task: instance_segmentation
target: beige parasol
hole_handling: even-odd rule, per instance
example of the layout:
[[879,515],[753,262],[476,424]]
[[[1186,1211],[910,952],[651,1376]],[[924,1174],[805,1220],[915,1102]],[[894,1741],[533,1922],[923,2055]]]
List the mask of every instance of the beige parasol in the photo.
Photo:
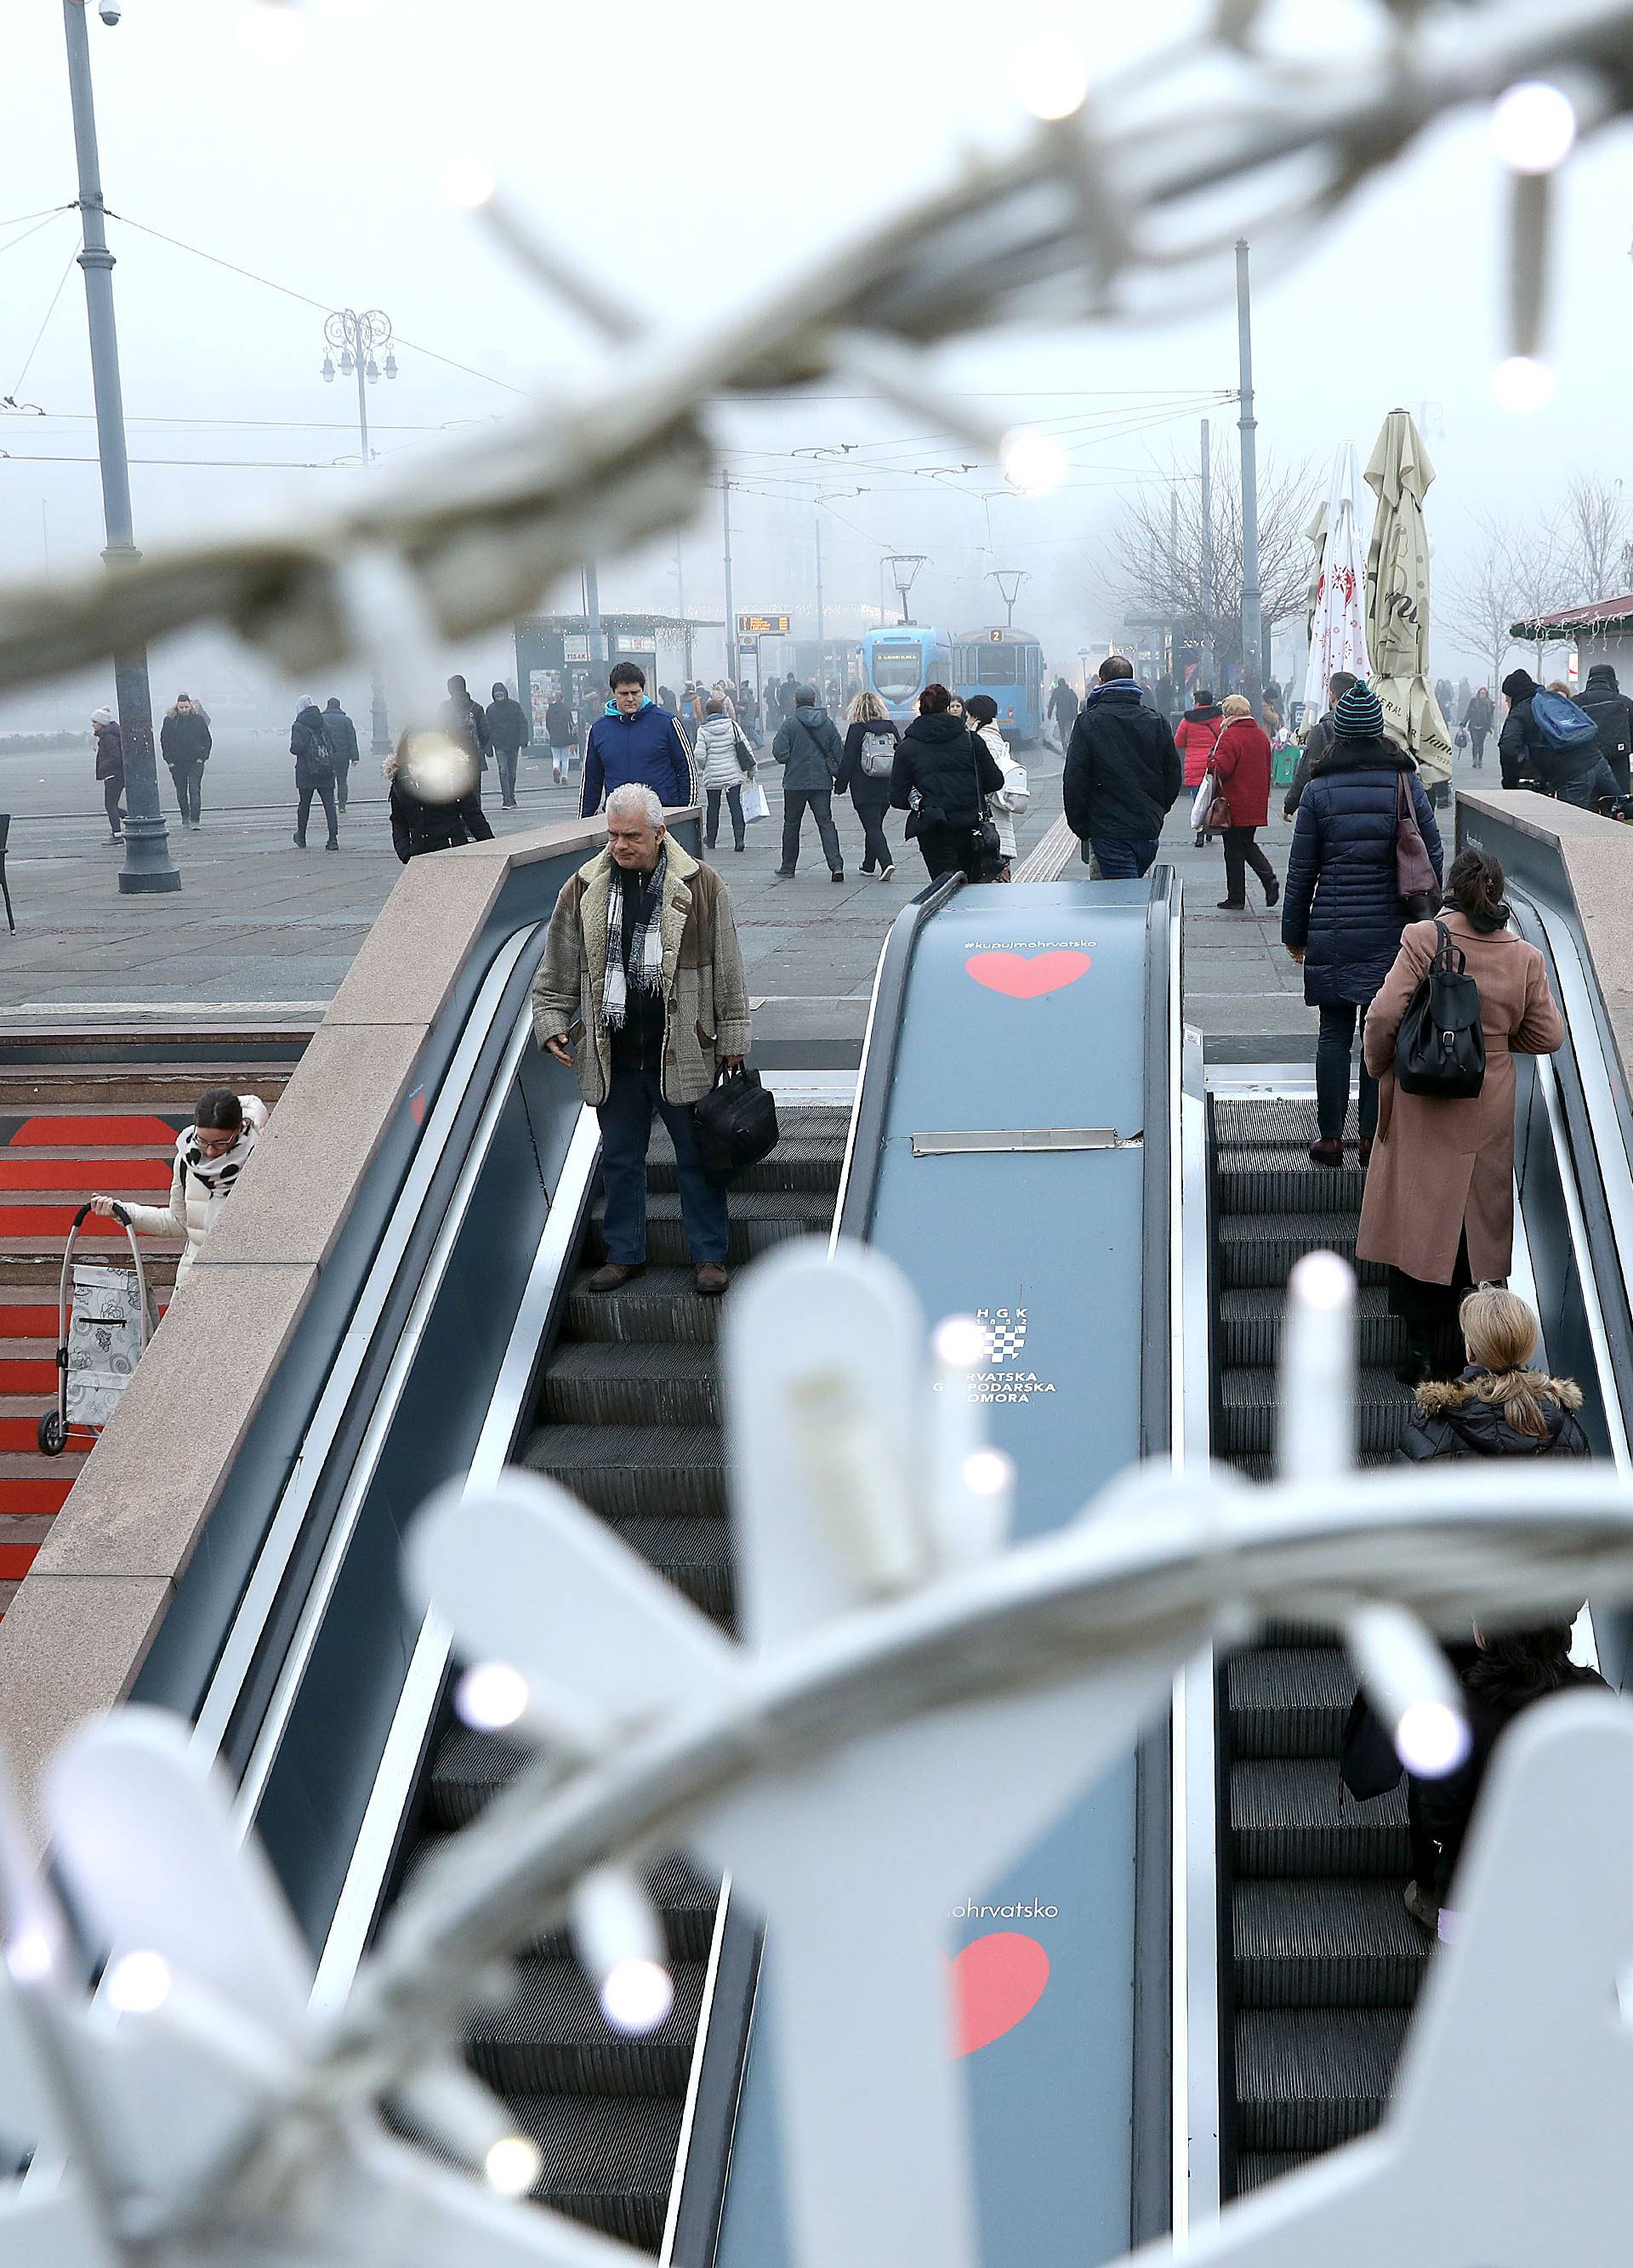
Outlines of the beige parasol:
[[1366,565],[1366,629],[1374,689],[1384,707],[1385,734],[1415,756],[1426,784],[1433,785],[1450,777],[1452,751],[1449,730],[1436,702],[1429,677],[1430,558],[1422,503],[1436,474],[1409,413],[1395,409],[1386,418],[1363,476],[1378,498]]

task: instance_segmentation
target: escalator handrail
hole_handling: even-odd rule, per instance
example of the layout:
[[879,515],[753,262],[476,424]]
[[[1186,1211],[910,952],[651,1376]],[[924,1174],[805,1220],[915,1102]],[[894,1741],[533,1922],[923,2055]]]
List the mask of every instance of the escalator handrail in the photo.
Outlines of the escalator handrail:
[[919,894],[895,918],[881,951],[859,1066],[855,1099],[841,1173],[833,1233],[865,1241],[870,1232],[896,1063],[899,1047],[912,966],[920,939],[929,920],[946,907],[966,883],[962,873],[941,877]]
[[[389,1382],[405,1329],[417,1310],[453,1214],[460,1212],[493,1129],[500,1065],[514,1058],[533,964],[543,948],[544,924],[529,924],[512,933],[496,951],[450,1055],[442,1082],[384,1226],[296,1452],[276,1493],[248,1580],[236,1601],[196,1717],[195,1743],[204,1755],[223,1754],[240,1772],[264,1745],[272,1691],[284,1683],[284,1646],[305,1618],[308,1587],[329,1556],[336,1524],[358,1498],[353,1476],[390,1404]],[[246,1827],[253,1817],[258,1784],[239,1808]]]

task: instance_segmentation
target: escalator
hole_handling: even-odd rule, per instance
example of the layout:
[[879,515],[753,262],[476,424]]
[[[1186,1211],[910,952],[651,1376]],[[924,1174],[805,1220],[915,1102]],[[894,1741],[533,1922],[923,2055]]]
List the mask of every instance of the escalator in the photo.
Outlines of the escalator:
[[[1358,1807],[1343,1789],[1336,1769],[1341,1737],[1356,1683],[1335,1633],[1287,1624],[1270,1627],[1262,1644],[1234,1652],[1218,1670],[1222,1934],[1231,1956],[1223,1966],[1222,2190],[1238,2195],[1374,2125],[1381,2116],[1427,1956],[1427,1940],[1401,1904],[1409,1867],[1404,1784],[1388,1797]],[[1316,1134],[1313,1097],[1212,1095],[1216,1454],[1255,1479],[1272,1470],[1278,1350],[1287,1277],[1304,1253],[1323,1248],[1353,1261],[1363,1177],[1354,1161],[1335,1171],[1313,1166],[1306,1152]],[[1409,1414],[1411,1398],[1395,1380],[1400,1325],[1385,1312],[1383,1269],[1361,1263],[1357,1304],[1357,1454],[1369,1464],[1390,1459]]]
[[[568,1488],[703,1611],[729,1627],[734,1604],[715,1344],[722,1306],[695,1292],[681,1223],[673,1153],[661,1129],[654,1130],[647,1272],[611,1294],[594,1295],[585,1286],[601,1251],[598,1204],[584,1226],[557,1335],[542,1364],[519,1461]],[[476,2024],[466,2048],[471,2068],[510,2102],[519,2130],[536,2142],[543,2167],[535,2196],[602,2232],[656,2253],[666,2231],[700,2021],[711,1982],[721,1889],[674,1853],[650,1868],[647,1879],[666,1931],[676,1999],[665,2023],[644,2038],[618,2034],[607,2025],[563,1932],[540,1938],[518,1962],[514,1998]],[[829,1229],[845,1145],[846,1116],[836,1111],[784,1112],[780,1147],[733,1187],[730,1263],[740,1267],[779,1241]],[[445,1704],[398,1866],[410,1874],[433,1840],[470,1823],[514,1769],[519,1753],[502,1739],[458,1725]]]
[[[1217,2199],[1224,2203],[1370,2130],[1381,2120],[1432,1947],[1401,1903],[1411,1869],[1405,1782],[1386,1796],[1358,1804],[1341,1786],[1338,1756],[1356,1680],[1334,1631],[1273,1623],[1257,1644],[1228,1655],[1214,1672],[1214,1841],[1217,1852]],[[1555,1057],[1516,1060],[1515,1233],[1512,1285],[1537,1307],[1546,1365],[1584,1386],[1584,1421],[1596,1454],[1629,1469],[1622,1383],[1633,1372],[1633,1180],[1629,1176],[1633,1130],[1615,1052],[1573,916],[1511,887],[1515,926],[1541,950],[1568,1032]],[[1287,1277],[1304,1252],[1325,1248],[1353,1261],[1363,1180],[1357,1164],[1319,1169],[1305,1154],[1316,1131],[1312,1094],[1253,1084],[1252,1073],[1218,1075],[1207,1095],[1212,1453],[1256,1480],[1273,1470],[1276,1363]],[[1395,1381],[1400,1328],[1386,1311],[1382,1268],[1358,1264],[1356,1453],[1363,1464],[1389,1463],[1411,1412],[1411,1397]],[[1623,1681],[1627,1636],[1617,1624],[1594,1624],[1600,1664],[1615,1684]]]

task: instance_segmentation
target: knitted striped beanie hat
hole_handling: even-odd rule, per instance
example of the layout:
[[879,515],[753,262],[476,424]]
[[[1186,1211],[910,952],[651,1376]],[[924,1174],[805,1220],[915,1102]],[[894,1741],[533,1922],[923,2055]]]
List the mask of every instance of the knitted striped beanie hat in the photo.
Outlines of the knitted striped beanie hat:
[[1340,740],[1363,740],[1381,738],[1384,728],[1384,712],[1378,696],[1363,681],[1356,681],[1341,697],[1332,712],[1334,734]]

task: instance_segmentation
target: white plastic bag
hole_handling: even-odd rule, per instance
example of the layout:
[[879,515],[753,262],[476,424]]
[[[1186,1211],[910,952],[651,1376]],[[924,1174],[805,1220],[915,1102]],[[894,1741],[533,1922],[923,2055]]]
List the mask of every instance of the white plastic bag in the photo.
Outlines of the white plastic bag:
[[769,808],[764,790],[756,780],[747,780],[741,790],[741,805],[744,822],[750,822],[765,819],[769,816]]
[[1029,808],[1031,798],[1028,774],[1024,767],[1012,762],[1005,774],[1003,788],[991,799],[1000,809],[1013,816],[1023,816]]
[[1205,773],[1197,792],[1191,814],[1191,826],[1193,831],[1201,831],[1205,827],[1208,816],[1216,792],[1215,776],[1210,767]]

